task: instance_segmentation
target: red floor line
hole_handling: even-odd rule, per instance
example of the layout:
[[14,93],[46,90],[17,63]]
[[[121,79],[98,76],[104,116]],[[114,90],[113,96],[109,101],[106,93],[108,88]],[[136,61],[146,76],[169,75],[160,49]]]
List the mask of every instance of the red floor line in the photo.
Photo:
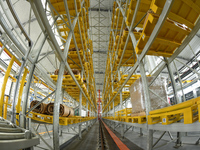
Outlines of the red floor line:
[[114,141],[117,145],[120,150],[130,150],[117,136],[113,133],[105,123],[101,120],[107,130]]

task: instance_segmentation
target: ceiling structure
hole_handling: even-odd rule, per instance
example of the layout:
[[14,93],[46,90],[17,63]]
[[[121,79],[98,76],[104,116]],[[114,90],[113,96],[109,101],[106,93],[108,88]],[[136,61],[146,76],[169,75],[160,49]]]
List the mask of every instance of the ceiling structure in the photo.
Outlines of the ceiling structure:
[[114,0],[94,0],[90,1],[90,30],[91,38],[93,42],[93,58],[94,74],[96,85],[96,89],[99,90],[100,90],[100,95],[102,96],[103,85],[104,81],[105,72],[107,56],[108,46],[109,42],[109,38],[111,23],[111,16],[112,8]]

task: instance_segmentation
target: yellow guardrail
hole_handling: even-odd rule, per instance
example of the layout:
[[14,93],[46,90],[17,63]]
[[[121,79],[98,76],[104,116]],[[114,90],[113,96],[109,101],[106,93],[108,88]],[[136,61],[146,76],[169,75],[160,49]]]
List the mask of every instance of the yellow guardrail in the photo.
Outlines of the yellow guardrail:
[[[199,118],[199,123],[200,121],[200,97],[199,97],[192,99],[182,103],[167,107],[160,109],[154,110],[149,112],[148,119],[148,123],[149,125],[161,123],[163,125],[167,125],[183,120],[184,125],[185,124],[190,124],[196,122]],[[130,116],[131,112],[131,109],[126,108],[119,111],[115,112],[115,117],[104,117],[104,118],[112,120],[122,121],[123,122],[136,123],[141,124],[146,123],[146,116]]]

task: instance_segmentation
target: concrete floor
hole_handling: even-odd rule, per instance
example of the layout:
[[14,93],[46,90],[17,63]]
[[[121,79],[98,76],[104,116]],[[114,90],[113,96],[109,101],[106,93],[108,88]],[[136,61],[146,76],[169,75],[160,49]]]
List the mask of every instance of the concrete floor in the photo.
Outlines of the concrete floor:
[[[146,150],[147,141],[146,138],[146,132],[147,131],[143,130],[143,136],[140,136],[139,132],[139,128],[134,128],[132,132],[132,129],[128,130],[125,134],[126,139],[127,138],[138,146],[145,150]],[[178,150],[196,150],[200,150],[200,145],[195,145],[196,141],[200,138],[200,132],[195,132],[197,133],[188,133],[187,136],[183,136],[182,139],[183,144],[182,145],[180,148],[179,146]],[[159,142],[154,148],[156,150],[177,150],[178,149],[177,148],[174,148],[175,144],[175,142],[171,140],[168,134],[166,132],[165,134],[161,140]],[[160,132],[158,131],[154,133],[154,137],[153,141],[156,142],[157,140],[163,132]],[[176,133],[171,133],[174,139],[176,138]],[[119,134],[120,132],[120,127],[116,128],[116,130]]]
[[80,141],[78,138],[76,139],[71,143],[62,150],[96,150],[98,147],[97,141],[98,139],[98,135],[99,129],[98,131],[99,125],[97,121],[91,128],[88,132],[84,132],[82,135],[82,139]]
[[113,130],[113,129],[109,127],[115,135],[119,138],[120,138],[121,141],[131,150],[144,150],[136,144],[135,141],[132,141],[125,137],[123,139],[120,134],[121,133],[117,133],[119,132]]
[[[98,144],[99,140],[99,122],[97,121],[91,128],[88,132],[84,132],[83,136],[82,134],[82,138],[80,141],[78,138],[71,143],[66,147],[62,150],[97,150],[99,147],[99,150],[101,150],[101,147],[100,149]],[[103,125],[103,130],[105,142],[106,147],[104,148],[107,150],[119,150],[118,146],[115,143]],[[134,144],[129,140],[125,138],[123,139],[121,139],[123,143],[127,145],[127,147],[131,150],[141,150],[143,149]],[[120,136],[117,132],[116,137],[117,135],[120,139]]]
[[[67,127],[68,126],[63,126],[61,127],[63,132],[62,131],[62,135],[60,135],[59,140],[60,143],[59,144],[61,145],[72,138],[73,137],[78,133],[78,126],[72,129]],[[38,129],[38,131],[40,134],[48,144],[52,147],[53,147],[53,137],[52,133],[53,135],[52,129],[53,131],[53,126],[51,125],[46,125],[49,132],[50,132],[50,136],[47,133],[44,125],[42,123]],[[49,150],[48,146],[40,139],[40,144],[34,147],[34,150],[39,150],[44,149]],[[84,124],[81,128],[82,132],[85,128],[85,125]],[[32,125],[36,127],[39,124],[34,124],[36,125]],[[51,136],[51,138],[49,137]]]
[[[75,150],[97,150],[98,146],[97,144],[98,138],[99,126],[97,122],[91,127],[88,132],[84,132],[82,135],[82,140],[76,139],[68,146],[64,149]],[[146,140],[146,132],[147,131],[143,130],[143,136],[140,136],[139,132],[139,128],[134,128],[132,132],[132,128],[125,133],[125,137],[137,146],[131,146],[130,149],[138,150],[137,149],[137,148],[146,150],[147,141]],[[193,133],[187,133],[187,136],[184,135],[182,138],[182,142],[183,142],[182,146],[177,149],[182,150],[200,150],[200,145],[195,145],[196,141],[200,138],[200,132],[197,132]],[[169,135],[166,132],[163,137],[159,142],[154,148],[156,150],[175,150],[178,148],[174,148],[175,144],[175,142],[170,139]],[[60,139],[60,145],[64,143],[70,139],[75,136],[76,132],[78,132],[78,127],[75,128],[75,131],[70,128],[64,127],[63,128],[63,132],[59,139]],[[47,125],[47,127],[50,132],[51,139],[47,133],[45,133],[46,129],[45,129],[44,125],[40,125],[38,131],[46,141],[47,143],[53,147],[52,125]],[[40,140],[40,144],[38,146],[34,147],[34,150],[49,149],[46,145],[42,140]],[[154,133],[154,137],[153,141],[155,142],[160,136],[163,132],[157,131]],[[116,130],[116,134],[120,139],[120,127],[119,127],[114,130]],[[116,150],[118,149],[113,146],[109,146],[110,150]],[[171,133],[174,139],[176,138],[176,133]],[[82,126],[82,130],[84,130],[86,126]],[[121,139],[124,143],[127,142],[122,140],[125,140],[121,138]],[[37,125],[36,123],[35,126]]]

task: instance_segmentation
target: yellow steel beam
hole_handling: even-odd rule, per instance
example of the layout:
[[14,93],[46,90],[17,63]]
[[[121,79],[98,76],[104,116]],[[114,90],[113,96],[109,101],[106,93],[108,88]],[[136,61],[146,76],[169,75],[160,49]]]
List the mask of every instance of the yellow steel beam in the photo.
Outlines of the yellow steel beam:
[[4,79],[2,86],[2,88],[0,94],[0,116],[2,116],[3,106],[4,99],[4,95],[5,91],[8,78],[9,77],[12,66],[16,58],[14,57],[16,56],[12,56],[12,57],[9,64],[7,68],[7,70],[5,74]]
[[[52,91],[54,91],[54,89],[52,88],[42,81],[41,80],[41,84],[42,84],[46,87],[50,89]],[[35,80],[40,80],[37,76],[33,75]]]
[[[22,98],[23,90],[24,85],[25,81],[28,71],[28,70],[26,67],[21,81],[21,82],[20,86],[18,99],[16,111],[17,115],[16,114],[16,119],[19,120],[20,107]],[[16,122],[18,126],[19,124],[18,120],[17,122]]]
[[[5,47],[4,50],[7,54],[9,57],[13,57],[13,56]],[[53,89],[47,85],[47,84],[42,81],[42,84],[51,90],[54,91],[54,89]],[[21,62],[17,59],[13,60],[20,66],[21,66]],[[37,76],[33,75],[36,80],[40,80],[39,79]],[[0,45],[1,48],[3,46],[1,42]],[[9,76],[13,79],[14,79],[16,79],[11,77],[13,76]],[[15,81],[17,80],[13,80]],[[29,73],[29,72],[28,71],[28,73]]]
[[[8,76],[11,78],[12,78],[12,82],[16,82],[16,78],[11,75]],[[6,71],[0,67],[0,70],[5,73]]]
[[3,118],[6,119],[7,119],[7,108],[9,96],[6,95],[5,98],[4,109]]

